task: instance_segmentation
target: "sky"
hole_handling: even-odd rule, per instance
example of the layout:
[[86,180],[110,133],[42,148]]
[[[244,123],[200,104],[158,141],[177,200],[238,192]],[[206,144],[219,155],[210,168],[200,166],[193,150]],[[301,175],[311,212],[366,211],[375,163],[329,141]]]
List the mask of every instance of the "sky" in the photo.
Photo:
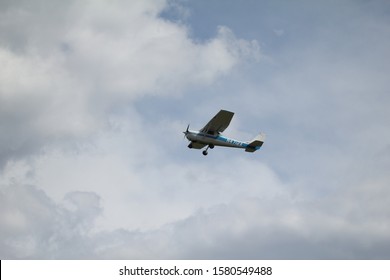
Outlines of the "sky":
[[[386,1],[345,0],[341,1],[268,1],[264,0],[226,1],[211,0],[75,1],[0,1],[0,259],[390,259],[390,111],[390,3]],[[250,140],[261,131],[268,135],[265,144],[255,153],[216,147],[205,158],[199,150],[189,150],[182,133],[190,123],[190,129],[200,129],[221,109],[231,110],[236,113],[225,134],[239,140]]]

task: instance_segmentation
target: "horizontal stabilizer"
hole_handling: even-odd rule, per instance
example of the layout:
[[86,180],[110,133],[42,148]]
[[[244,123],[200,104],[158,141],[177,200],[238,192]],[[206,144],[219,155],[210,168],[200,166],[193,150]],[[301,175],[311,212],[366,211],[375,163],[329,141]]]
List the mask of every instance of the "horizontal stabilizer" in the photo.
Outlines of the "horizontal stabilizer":
[[247,152],[254,152],[259,149],[263,144],[265,140],[265,134],[263,133],[261,133],[253,139],[248,145],[245,150]]

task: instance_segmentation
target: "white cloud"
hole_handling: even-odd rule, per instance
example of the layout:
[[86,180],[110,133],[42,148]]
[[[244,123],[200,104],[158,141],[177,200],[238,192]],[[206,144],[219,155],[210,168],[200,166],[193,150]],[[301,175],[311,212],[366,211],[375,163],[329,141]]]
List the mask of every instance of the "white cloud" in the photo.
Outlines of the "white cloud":
[[[215,166],[211,175],[208,167],[199,162],[181,164],[171,160],[167,160],[168,153],[158,151],[161,146],[156,146],[149,140],[132,137],[131,130],[124,133],[115,135],[110,134],[88,152],[77,154],[48,153],[34,164],[34,178],[27,181],[39,185],[52,197],[59,201],[68,191],[78,190],[97,193],[101,197],[105,215],[100,218],[98,222],[101,228],[111,230],[116,228],[137,229],[154,229],[190,215],[200,207],[207,208],[220,203],[227,203],[237,196],[273,196],[282,192],[278,179],[268,167],[254,160],[239,160],[228,165]],[[137,143],[142,142],[151,147],[151,151],[138,151]],[[248,173],[253,174],[250,179],[254,182],[240,181]],[[17,173],[10,168],[9,173]]]
[[[4,8],[1,28],[14,31],[4,33],[0,47],[0,63],[6,66],[1,69],[0,82],[1,117],[0,126],[8,134],[2,134],[0,144],[1,164],[4,165],[8,158],[16,158],[35,153],[48,144],[55,145],[62,141],[76,141],[93,135],[97,131],[106,127],[109,115],[119,107],[128,105],[137,97],[147,95],[171,96],[180,94],[183,88],[196,84],[209,84],[220,76],[229,72],[242,58],[243,53],[257,55],[256,41],[249,45],[238,39],[226,28],[221,28],[218,36],[205,43],[196,43],[189,36],[185,26],[162,19],[157,16],[165,8],[165,1],[119,1],[114,3],[89,1],[82,4],[70,3],[66,6],[45,6],[35,5],[29,6],[24,3],[15,3]],[[20,22],[21,18],[26,18],[27,22],[24,26]]]
[[[229,202],[216,204],[211,207],[198,210],[186,218],[173,222],[152,230],[139,230],[117,229],[101,231],[94,230],[96,217],[101,213],[100,199],[96,194],[84,192],[67,193],[64,203],[56,204],[39,189],[29,186],[14,185],[0,192],[1,209],[0,220],[3,226],[0,231],[2,257],[11,258],[44,258],[149,259],[177,258],[182,259],[214,259],[234,258],[255,259],[305,259],[309,258],[330,259],[351,259],[384,258],[388,249],[388,224],[382,224],[383,220],[379,215],[377,220],[367,219],[376,203],[374,200],[365,204],[363,210],[359,204],[346,205],[343,199],[328,199],[315,201],[296,199],[285,194],[265,197],[262,192],[256,196],[237,196]],[[128,212],[120,216],[123,220],[131,218],[137,213]],[[333,210],[328,209],[328,203],[332,204]]]
[[[257,41],[245,41],[226,27],[219,27],[215,37],[203,42],[190,38],[190,27],[163,19],[159,15],[167,6],[166,1],[90,2],[81,3],[55,3],[48,5],[33,5],[28,2],[2,3],[0,19],[0,63],[7,66],[0,70],[0,129],[8,133],[0,133],[0,258],[312,258],[388,258],[389,214],[388,169],[387,90],[386,41],[371,48],[369,42],[359,47],[360,32],[350,33],[346,44],[342,32],[335,34],[320,30],[316,41],[293,42],[291,49],[274,52],[265,65],[250,65],[239,73],[232,71],[242,61],[262,58]],[[234,124],[229,128],[233,136],[250,125],[266,130],[269,137],[263,150],[253,155],[220,149],[205,158],[194,151],[189,151],[178,133],[187,125],[186,120],[162,109],[148,120],[148,106],[135,109],[134,103],[141,98],[155,96],[173,105],[186,103],[186,110],[197,113],[197,122],[208,121],[202,118],[222,104],[240,110],[239,125]],[[373,33],[371,40],[377,39],[377,26],[360,24],[365,35]],[[283,43],[293,38],[293,29],[284,28]],[[196,93],[199,86],[214,94]],[[386,24],[378,27],[386,34]],[[339,53],[339,40],[345,44]]]
[[[96,254],[90,246],[102,247],[89,238],[91,233],[105,235],[100,231],[121,228],[128,230],[151,230],[187,217],[200,207],[206,207],[231,199],[220,189],[214,189],[215,195],[220,197],[203,200],[207,185],[197,190],[196,173],[171,161],[161,165],[168,153],[160,150],[153,139],[149,138],[142,116],[132,108],[133,101],[142,96],[179,96],[182,90],[194,85],[209,85],[230,71],[245,58],[259,56],[257,43],[238,39],[227,27],[220,27],[217,36],[206,42],[196,42],[190,38],[186,26],[165,20],[158,16],[166,6],[166,1],[145,1],[91,2],[46,5],[42,2],[34,5],[22,1],[4,4],[1,14],[0,26],[2,30],[0,49],[0,63],[5,66],[0,71],[0,127],[3,132],[0,137],[2,217],[2,253],[4,258],[82,258]],[[208,185],[217,182],[218,177],[205,174],[201,181]],[[199,197],[191,203],[185,203],[192,186]],[[188,179],[191,175],[195,181],[188,186]],[[194,169],[203,169],[202,165],[193,165]]]

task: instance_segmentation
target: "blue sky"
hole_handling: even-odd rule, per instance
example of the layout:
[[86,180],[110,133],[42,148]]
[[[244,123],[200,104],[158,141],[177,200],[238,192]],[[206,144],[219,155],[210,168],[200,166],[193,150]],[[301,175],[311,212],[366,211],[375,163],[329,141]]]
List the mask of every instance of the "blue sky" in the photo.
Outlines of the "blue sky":
[[[32,4],[24,1],[3,2],[0,6],[0,130],[0,258],[5,259],[334,259],[389,259],[390,247],[389,135],[390,5],[385,1],[109,1],[41,1]],[[206,158],[198,150],[189,150],[182,134],[188,124],[194,129],[200,128],[221,108],[236,112],[235,116],[226,134],[236,139],[249,140],[261,131],[268,135],[262,150],[253,154],[233,149],[215,148]]]

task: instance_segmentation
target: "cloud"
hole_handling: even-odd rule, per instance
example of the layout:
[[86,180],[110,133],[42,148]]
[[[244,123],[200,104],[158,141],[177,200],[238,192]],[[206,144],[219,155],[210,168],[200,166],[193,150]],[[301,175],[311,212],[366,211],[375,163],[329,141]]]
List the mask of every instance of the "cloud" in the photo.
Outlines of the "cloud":
[[97,198],[95,194],[77,192],[67,194],[66,199],[73,203],[73,210],[67,210],[63,205],[59,205],[54,202],[41,190],[33,186],[21,185],[14,185],[6,187],[2,187],[0,195],[1,205],[1,210],[0,221],[2,225],[0,235],[2,240],[0,245],[1,249],[2,258],[12,259],[35,258],[64,258],[81,258],[90,256],[91,248],[89,248],[88,234],[94,219],[100,212],[99,206],[96,202]]
[[[46,5],[44,1],[32,5],[23,1],[10,3],[2,3],[1,22],[0,62],[3,66],[0,77],[0,129],[7,132],[0,135],[0,156],[2,203],[2,253],[4,258],[80,258],[95,256],[91,246],[97,246],[89,236],[92,231],[110,230],[120,227],[132,230],[140,229],[155,229],[164,224],[186,217],[199,207],[195,202],[186,206],[181,200],[189,189],[186,185],[187,178],[195,175],[183,168],[183,176],[173,179],[172,174],[178,171],[175,164],[167,164],[162,170],[154,163],[168,154],[160,151],[145,132],[147,123],[133,107],[134,101],[145,96],[173,97],[182,95],[181,91],[191,86],[208,85],[227,74],[244,59],[257,58],[260,52],[256,41],[248,42],[238,38],[227,27],[219,26],[216,37],[204,42],[198,42],[190,37],[187,26],[158,17],[166,7],[166,1],[120,1],[115,3],[73,2]],[[186,187],[176,194],[174,186],[178,183]],[[203,203],[201,197],[195,201],[208,206],[212,200]],[[124,221],[123,214],[130,212],[129,219]],[[159,177],[168,179],[161,184]],[[215,182],[216,178],[205,179]]]
[[[0,29],[0,63],[5,66],[0,71],[0,129],[8,133],[0,133],[0,258],[97,259],[190,259],[194,258],[265,259],[388,259],[389,214],[388,169],[389,162],[387,93],[388,85],[386,60],[388,23],[383,17],[372,17],[348,2],[345,7],[353,14],[347,25],[343,10],[334,13],[331,3],[326,14],[311,24],[307,22],[322,8],[307,6],[299,20],[294,18],[301,5],[283,6],[284,21],[266,9],[268,26],[257,13],[253,18],[256,28],[244,32],[237,27],[213,26],[216,33],[208,39],[196,37],[188,12],[183,20],[169,21],[169,3],[164,1],[98,2],[1,2]],[[196,129],[221,107],[237,112],[229,131],[232,136],[249,138],[260,129],[267,133],[268,139],[260,153],[252,154],[221,148],[206,157],[188,149],[179,134],[189,122]],[[264,27],[275,37],[274,31],[284,30],[275,49],[255,40],[242,40],[240,34],[264,34]],[[269,9],[280,12],[279,4],[272,4]]]
[[[365,205],[363,214],[359,209],[359,205],[345,205],[345,201],[331,198],[314,203],[291,197],[285,193],[273,196],[239,196],[226,203],[218,203],[211,207],[198,210],[186,218],[177,220],[153,230],[138,230],[118,229],[99,231],[94,230],[97,215],[102,214],[99,197],[95,193],[80,192],[68,193],[60,204],[55,203],[40,190],[31,186],[14,186],[2,191],[0,196],[1,210],[0,220],[3,225],[0,234],[2,238],[0,245],[3,258],[48,258],[65,259],[69,258],[118,259],[223,259],[227,258],[244,259],[359,259],[386,258],[388,250],[388,225],[380,224],[383,220],[380,214],[374,221],[366,218],[372,214],[375,200]],[[334,210],[329,212],[328,203],[333,204]],[[121,218],[131,217],[131,212]]]
[[[3,66],[0,78],[1,118],[0,128],[8,134],[2,134],[0,144],[1,165],[4,166],[8,159],[18,158],[39,152],[44,146],[78,142],[92,136],[98,131],[107,127],[108,116],[119,107],[130,106],[134,99],[144,95],[166,96],[179,95],[182,89],[194,84],[209,84],[220,76],[229,72],[240,60],[243,55],[257,55],[256,42],[247,43],[238,39],[225,27],[220,28],[217,36],[204,43],[196,43],[189,36],[186,26],[164,20],[158,16],[165,6],[165,1],[142,1],[107,3],[88,2],[82,3],[72,3],[57,5],[27,5],[23,2],[6,5],[2,13],[2,29],[8,30],[3,34],[0,52],[0,61]],[[22,19],[28,21],[21,24]]]

